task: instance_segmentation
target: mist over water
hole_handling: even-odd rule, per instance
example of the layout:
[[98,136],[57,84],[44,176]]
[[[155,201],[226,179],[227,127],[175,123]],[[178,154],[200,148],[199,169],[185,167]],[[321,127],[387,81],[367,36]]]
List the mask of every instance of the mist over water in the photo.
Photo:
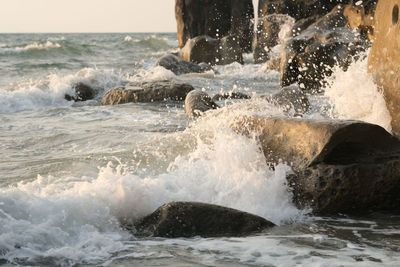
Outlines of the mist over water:
[[[234,64],[216,67],[216,72],[178,76],[160,67],[152,67],[159,57],[177,49],[176,37],[172,34],[82,34],[0,35],[0,151],[3,156],[0,160],[0,264],[21,265],[139,265],[176,266],[180,264],[199,265],[306,265],[360,265],[380,263],[392,266],[400,263],[397,255],[400,217],[375,214],[368,218],[323,218],[307,216],[308,210],[298,210],[291,202],[292,195],[286,184],[286,175],[292,171],[284,162],[271,169],[262,152],[255,132],[249,138],[234,132],[230,126],[238,116],[249,115],[272,116],[293,116],[294,112],[285,112],[260,97],[279,90],[279,72],[265,72],[263,66],[252,64],[251,54],[245,56],[246,65]],[[235,208],[259,215],[279,225],[261,235],[247,238],[194,239],[139,239],[122,227],[121,222],[130,223],[150,213],[166,202],[180,200],[208,202]],[[379,124],[390,131],[390,119],[382,95],[367,74],[367,62],[363,59],[353,64],[346,73],[338,69],[331,77],[323,95],[311,97],[312,109],[304,118],[353,119]],[[252,100],[220,101],[221,108],[195,121],[186,118],[181,102],[170,101],[161,103],[102,106],[98,103],[108,90],[131,81],[166,80],[187,82],[211,95],[222,92],[238,91],[252,96]],[[74,103],[64,100],[64,94],[72,92],[72,84],[82,81],[96,89],[97,97],[89,102]]]

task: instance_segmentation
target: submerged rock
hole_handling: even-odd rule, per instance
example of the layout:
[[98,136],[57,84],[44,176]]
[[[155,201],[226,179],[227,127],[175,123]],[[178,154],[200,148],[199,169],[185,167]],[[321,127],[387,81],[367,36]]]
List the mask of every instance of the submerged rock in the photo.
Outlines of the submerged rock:
[[163,101],[170,100],[183,101],[188,93],[194,89],[191,85],[172,81],[161,81],[157,82],[129,83],[124,87],[120,87],[112,89],[105,94],[102,100],[102,105],[112,105],[128,103],[132,102],[139,103],[161,102]]
[[65,95],[65,99],[68,101],[76,101],[74,102],[85,101],[90,100],[94,98],[96,93],[94,89],[91,87],[83,83],[79,82],[80,83],[73,84],[72,89],[74,90],[75,94],[76,95],[72,95],[72,96],[68,94]]
[[184,237],[188,238],[197,236],[206,237],[222,237],[245,236],[260,232],[274,226],[274,224],[261,217],[233,209],[215,205],[195,202],[172,202],[162,206],[152,213],[135,224],[136,235],[173,238]]
[[257,132],[260,143],[267,161],[272,163],[287,162],[295,172],[288,177],[288,185],[292,188],[295,203],[299,208],[312,207],[314,212],[323,213],[352,212],[360,212],[372,210],[391,210],[398,209],[400,202],[400,141],[379,126],[355,121],[318,121],[281,118],[244,117],[232,127],[242,133]]
[[215,39],[219,39],[229,35],[234,36],[239,42],[242,52],[251,52],[252,30],[252,20],[254,17],[254,12],[252,0],[227,0],[221,1],[199,0],[175,0],[175,15],[177,23],[177,37],[181,48],[184,47],[187,41],[201,35],[207,35]]
[[229,99],[250,99],[252,98],[248,95],[243,93],[237,92],[231,92],[227,93],[223,93],[214,95],[212,99],[214,101],[219,101]]
[[171,71],[176,75],[180,75],[190,73],[202,73],[213,69],[212,68],[211,66],[207,64],[197,64],[184,60],[177,56],[173,54],[169,54],[165,56],[164,56],[157,61],[156,66],[161,66]]
[[190,117],[196,117],[200,115],[208,110],[219,108],[219,107],[211,98],[208,94],[199,90],[194,90],[187,94],[185,101],[184,107],[186,114]]

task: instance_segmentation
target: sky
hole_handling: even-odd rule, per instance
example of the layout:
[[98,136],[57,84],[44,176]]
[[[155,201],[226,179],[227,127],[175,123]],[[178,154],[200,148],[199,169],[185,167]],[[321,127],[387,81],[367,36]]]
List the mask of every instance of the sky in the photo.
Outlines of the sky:
[[174,13],[174,0],[1,0],[0,17],[0,33],[35,32],[176,32],[176,23]]

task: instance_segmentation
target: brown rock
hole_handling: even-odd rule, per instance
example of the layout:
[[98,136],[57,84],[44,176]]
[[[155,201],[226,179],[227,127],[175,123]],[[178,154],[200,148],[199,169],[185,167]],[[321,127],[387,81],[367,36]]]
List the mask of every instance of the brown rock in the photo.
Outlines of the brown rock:
[[162,206],[152,213],[135,224],[136,231],[135,235],[162,237],[173,238],[184,237],[188,238],[197,236],[206,237],[222,237],[245,236],[260,232],[274,226],[274,224],[261,217],[237,210],[215,205],[193,202],[172,202]]
[[128,84],[124,87],[120,87],[112,89],[105,94],[102,100],[102,105],[112,105],[128,103],[134,102],[135,103],[141,103],[160,102],[170,100],[183,101],[188,93],[194,89],[191,85],[187,84],[167,81],[161,81],[159,82],[152,82],[134,83]]
[[171,70],[174,74],[179,75],[190,73],[202,73],[213,69],[212,68],[211,66],[207,64],[201,65],[184,60],[177,56],[173,54],[169,54],[164,56],[157,61],[156,66],[161,66],[165,68],[166,69]]
[[187,41],[185,46],[180,50],[179,55],[184,60],[196,63],[201,63],[203,62],[211,64],[215,64],[219,57],[218,54],[219,40],[212,38],[208,36],[199,36],[194,38]]
[[400,0],[386,0],[384,1],[379,1],[375,13],[374,35],[374,39],[369,57],[369,70],[373,76],[377,84],[382,88],[389,112],[390,112],[392,119],[392,126],[393,132],[396,136],[400,137],[400,78],[400,38],[399,34],[400,30],[399,14]]
[[184,107],[186,114],[190,117],[196,117],[207,111],[212,109],[216,109],[219,107],[211,98],[208,94],[199,90],[194,90],[187,94],[185,101]]

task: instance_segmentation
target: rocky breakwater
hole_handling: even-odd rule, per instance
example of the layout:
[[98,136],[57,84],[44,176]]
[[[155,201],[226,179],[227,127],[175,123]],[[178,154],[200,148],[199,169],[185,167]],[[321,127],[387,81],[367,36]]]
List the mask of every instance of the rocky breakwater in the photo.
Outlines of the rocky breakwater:
[[317,121],[283,118],[241,117],[231,126],[239,132],[245,134],[256,132],[267,161],[271,163],[285,162],[292,167],[293,173],[287,176],[289,186],[293,192],[293,201],[300,208],[310,207],[316,213],[352,213],[365,212],[373,210],[398,210],[400,203],[400,141],[379,126],[355,121],[334,122],[330,121]]
[[392,119],[392,128],[395,135],[399,137],[400,133],[400,62],[400,0],[379,0],[377,6],[375,13],[374,32],[374,38],[369,57],[369,70],[373,76],[377,84],[382,88],[389,112],[390,112]]

